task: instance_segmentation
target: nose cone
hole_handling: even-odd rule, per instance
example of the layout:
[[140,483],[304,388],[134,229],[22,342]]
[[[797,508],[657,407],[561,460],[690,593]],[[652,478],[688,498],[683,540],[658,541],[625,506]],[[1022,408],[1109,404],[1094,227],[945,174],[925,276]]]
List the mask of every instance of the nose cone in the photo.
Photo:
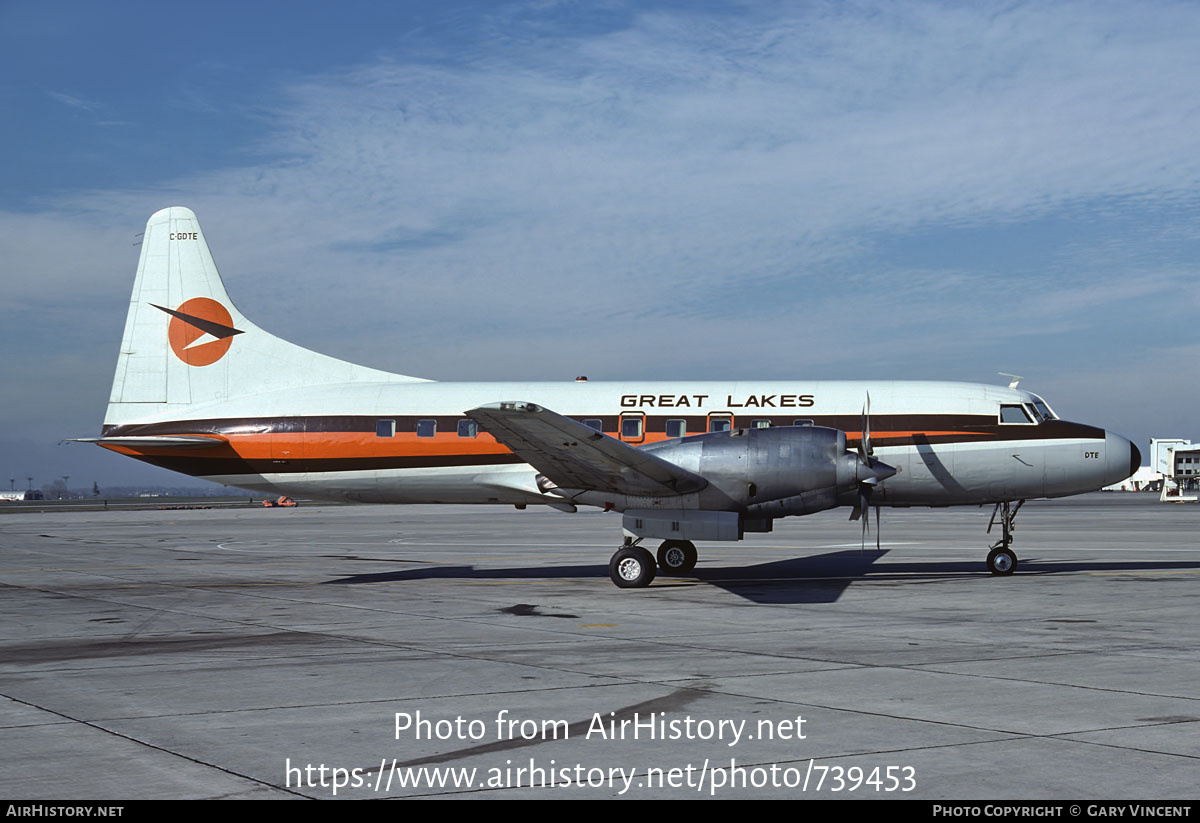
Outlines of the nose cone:
[[1106,485],[1118,483],[1131,476],[1141,465],[1141,453],[1134,444],[1125,438],[1111,432],[1105,432],[1105,459],[1107,471],[1105,479]]

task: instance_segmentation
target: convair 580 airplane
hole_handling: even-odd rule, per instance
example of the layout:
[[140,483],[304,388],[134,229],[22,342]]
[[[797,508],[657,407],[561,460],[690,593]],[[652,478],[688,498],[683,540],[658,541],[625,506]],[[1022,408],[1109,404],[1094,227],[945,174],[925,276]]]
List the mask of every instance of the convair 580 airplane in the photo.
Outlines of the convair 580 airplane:
[[[817,382],[802,380],[691,382],[442,383],[370,369],[315,353],[264,332],[239,313],[226,292],[193,211],[175,206],[154,214],[147,224],[108,409],[98,445],[156,465],[224,484],[278,493],[363,502],[544,504],[569,512],[584,504],[622,513],[624,544],[610,560],[610,577],[620,587],[648,586],[658,572],[684,574],[696,564],[695,540],[739,540],[748,532],[769,532],[775,519],[848,505],[864,525],[869,507],[898,506],[996,505],[1003,533],[986,558],[992,574],[1011,575],[1017,564],[1010,531],[1023,500],[1089,492],[1128,477],[1140,465],[1140,453],[1127,439],[1094,427],[1060,420],[1041,398],[1025,391],[980,384],[925,382]],[[663,540],[656,558],[639,543],[647,538]]]

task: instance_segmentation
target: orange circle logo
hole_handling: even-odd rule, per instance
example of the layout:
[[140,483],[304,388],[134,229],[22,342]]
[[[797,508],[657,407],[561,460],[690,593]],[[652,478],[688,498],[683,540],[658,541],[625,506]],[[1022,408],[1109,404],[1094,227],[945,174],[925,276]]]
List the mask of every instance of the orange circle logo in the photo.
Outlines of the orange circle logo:
[[171,349],[180,360],[192,366],[206,366],[217,362],[228,352],[234,336],[243,332],[232,327],[232,317],[225,307],[211,298],[197,297],[186,301],[174,310],[162,309],[172,316],[168,329],[168,338]]

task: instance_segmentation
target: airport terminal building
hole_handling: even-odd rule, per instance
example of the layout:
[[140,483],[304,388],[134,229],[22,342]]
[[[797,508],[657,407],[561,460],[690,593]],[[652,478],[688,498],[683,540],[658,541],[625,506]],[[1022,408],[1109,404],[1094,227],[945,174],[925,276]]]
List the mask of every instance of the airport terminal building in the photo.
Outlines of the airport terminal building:
[[1196,492],[1200,490],[1200,445],[1182,438],[1152,438],[1149,453],[1150,465],[1141,467],[1129,479],[1105,488],[1112,491],[1159,491],[1163,500],[1167,502],[1192,502],[1197,500]]

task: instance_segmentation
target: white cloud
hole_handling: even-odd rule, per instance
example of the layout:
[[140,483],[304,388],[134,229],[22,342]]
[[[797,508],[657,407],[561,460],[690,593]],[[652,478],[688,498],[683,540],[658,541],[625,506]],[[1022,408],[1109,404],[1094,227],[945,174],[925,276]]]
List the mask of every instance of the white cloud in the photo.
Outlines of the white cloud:
[[66,106],[88,112],[96,111],[101,107],[99,103],[65,93],[47,89],[45,92],[50,98]]

